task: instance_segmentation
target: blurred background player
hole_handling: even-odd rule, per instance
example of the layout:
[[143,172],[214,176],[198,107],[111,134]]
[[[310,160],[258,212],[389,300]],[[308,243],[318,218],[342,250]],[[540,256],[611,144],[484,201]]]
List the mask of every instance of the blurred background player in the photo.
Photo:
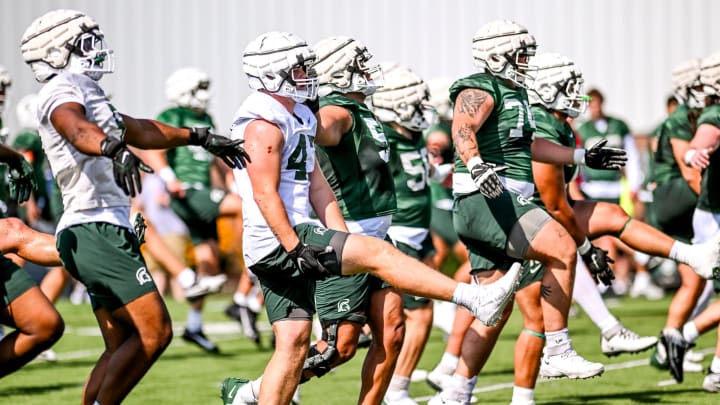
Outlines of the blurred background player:
[[[629,128],[624,121],[606,114],[603,108],[604,96],[598,88],[592,88],[586,94],[591,97],[588,105],[589,119],[577,128],[582,147],[588,148],[603,139],[607,141],[607,146],[625,150],[629,160],[623,171],[601,171],[583,167],[580,187],[585,197],[597,201],[603,201],[619,204],[623,190],[623,181],[627,182],[630,192],[631,205],[637,203],[637,194],[642,184],[644,176],[640,164],[640,160],[635,141]],[[616,278],[612,286],[614,292],[620,296],[629,292],[631,288],[630,272],[635,268],[632,251],[617,240],[606,236],[593,242],[606,251],[615,261],[613,268]],[[635,276],[636,285],[633,289],[633,296],[643,295],[653,299],[661,298],[664,292],[653,283],[645,267],[638,267]]]
[[[214,286],[214,292],[219,291],[222,285],[219,281],[225,280],[221,273],[219,248],[217,242],[217,217],[222,216],[237,217],[241,212],[241,201],[236,194],[229,193],[223,188],[213,188],[212,183],[212,169],[217,166],[223,175],[228,169],[203,148],[191,145],[164,151],[148,151],[148,162],[164,182],[166,188],[170,195],[170,208],[187,226],[194,248],[194,254],[197,274],[202,278],[206,276],[217,276],[212,279],[218,281]],[[157,116],[158,121],[180,127],[195,127],[214,128],[213,121],[207,110],[210,99],[210,79],[206,73],[194,67],[186,67],[173,72],[166,81],[165,86],[166,97],[174,106],[163,111]],[[196,344],[208,352],[219,353],[218,347],[208,339],[202,330],[202,311],[204,300],[200,296],[191,303],[192,309],[188,315],[187,324],[182,336],[184,340]]]

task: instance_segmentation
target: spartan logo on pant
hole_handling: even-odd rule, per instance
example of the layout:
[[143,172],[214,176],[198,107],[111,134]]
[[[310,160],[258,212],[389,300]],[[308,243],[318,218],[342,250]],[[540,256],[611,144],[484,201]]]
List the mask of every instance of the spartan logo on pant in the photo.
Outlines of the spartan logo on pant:
[[135,275],[139,285],[143,285],[148,282],[152,282],[152,279],[149,273],[146,268],[147,267],[142,267],[137,270]]
[[350,309],[349,303],[349,299],[346,298],[338,302],[337,307],[338,312],[348,312]]

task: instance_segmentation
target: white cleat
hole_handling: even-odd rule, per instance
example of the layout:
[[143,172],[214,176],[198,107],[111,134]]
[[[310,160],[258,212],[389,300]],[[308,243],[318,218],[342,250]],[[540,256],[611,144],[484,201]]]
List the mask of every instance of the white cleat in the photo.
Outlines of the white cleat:
[[601,342],[601,347],[603,354],[610,357],[625,353],[638,353],[649,349],[653,347],[657,344],[658,338],[654,336],[650,336],[642,337],[635,333],[623,327],[617,333],[609,339],[602,337]]
[[432,370],[427,374],[426,381],[428,385],[436,391],[440,392],[449,384],[452,379],[453,370],[446,373],[439,364]]
[[703,381],[703,388],[706,392],[710,392],[715,393],[720,392],[720,373],[714,373],[709,370]]
[[58,358],[57,354],[51,349],[47,349],[39,354],[36,358],[36,360],[39,360],[51,362],[55,362],[59,359]]
[[469,405],[469,402],[465,402],[454,400],[446,399],[442,397],[442,393],[437,393],[436,395],[431,398],[428,402],[428,405]]
[[684,359],[694,363],[698,363],[702,361],[705,357],[702,353],[689,349],[685,354],[685,355]]
[[401,391],[394,391],[388,390],[385,395],[383,403],[386,405],[419,405],[416,401],[409,397],[408,391],[405,390]]
[[219,292],[227,280],[227,277],[224,273],[211,276],[198,276],[194,284],[186,289],[184,290],[186,299],[191,300],[197,299],[207,295]]
[[600,375],[604,372],[604,368],[603,364],[588,361],[579,355],[575,350],[571,348],[561,354],[555,355],[550,355],[544,354],[541,361],[540,376],[547,378],[558,378],[585,379],[595,377]]
[[701,277],[707,279],[720,279],[720,233],[718,233],[709,241],[705,243],[692,246],[698,248],[699,250],[697,254],[691,256],[689,264],[695,272]]
[[521,263],[515,262],[503,277],[496,281],[490,284],[476,286],[480,291],[470,310],[476,318],[489,327],[496,326],[499,321],[508,302],[511,300],[518,285],[521,272]]

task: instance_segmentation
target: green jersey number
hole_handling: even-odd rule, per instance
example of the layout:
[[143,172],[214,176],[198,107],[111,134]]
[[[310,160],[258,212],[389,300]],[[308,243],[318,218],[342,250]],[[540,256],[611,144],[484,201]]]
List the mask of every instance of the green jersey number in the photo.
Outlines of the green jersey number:
[[409,189],[416,192],[425,189],[427,186],[427,180],[428,168],[425,162],[428,159],[424,159],[420,152],[416,151],[412,151],[408,152],[400,153],[400,158],[403,169],[409,179],[405,182]]
[[507,99],[504,105],[505,109],[511,109],[517,107],[518,109],[518,117],[517,126],[509,131],[509,138],[522,138],[524,133],[523,129],[525,117],[527,116],[532,128],[536,127],[533,114],[531,113],[529,104],[526,99],[521,102],[516,99]]
[[307,143],[305,134],[300,134],[298,144],[294,151],[290,155],[286,166],[288,170],[295,170],[295,180],[307,180],[306,162],[307,160]]

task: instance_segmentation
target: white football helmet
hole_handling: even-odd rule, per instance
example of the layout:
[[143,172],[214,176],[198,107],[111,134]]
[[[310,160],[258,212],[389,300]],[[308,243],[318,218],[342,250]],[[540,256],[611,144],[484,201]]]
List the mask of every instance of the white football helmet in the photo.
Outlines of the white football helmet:
[[367,95],[371,95],[379,88],[383,86],[383,72],[380,65],[368,65],[367,63],[372,57],[365,45],[354,39],[343,36],[338,36],[325,39],[316,44],[314,48],[317,55],[317,60],[313,66],[318,75],[320,86],[320,95],[324,96],[333,92],[347,93],[358,92]]
[[720,97],[720,51],[716,51],[703,59],[701,62],[700,71],[700,82],[702,83],[705,94],[713,96]]
[[507,79],[519,86],[527,88],[532,77],[532,69],[528,61],[534,54],[537,46],[534,36],[528,33],[526,28],[510,20],[495,20],[481,27],[474,35],[472,45],[472,54],[476,66],[493,75]]
[[437,115],[438,120],[451,121],[453,116],[453,108],[449,96],[449,90],[453,82],[453,79],[447,78],[435,78],[427,81],[430,93],[429,105],[432,105]]
[[6,102],[6,96],[7,88],[11,86],[12,82],[11,77],[8,71],[4,66],[0,65],[0,115],[4,110]]
[[433,109],[427,102],[429,98],[429,90],[427,84],[417,75],[406,67],[392,63],[382,63],[381,68],[384,73],[384,86],[376,91],[370,98],[371,109],[382,122],[395,122],[411,131],[420,132],[429,127]]
[[210,98],[209,85],[210,87],[210,79],[207,73],[195,67],[186,67],[175,71],[167,79],[165,85],[165,93],[168,100],[173,103],[181,107],[185,107],[202,113],[206,112]]
[[261,35],[247,45],[243,53],[243,69],[248,77],[250,88],[257,90],[262,89],[268,92],[291,98],[297,102],[301,102],[308,99],[313,99],[317,98],[318,80],[316,74],[310,67],[315,60],[315,54],[312,48],[302,39],[292,33],[272,31]]
[[30,129],[37,129],[39,125],[38,114],[38,95],[34,93],[31,93],[20,99],[16,107],[16,112],[18,123],[21,128]]
[[702,89],[702,84],[700,81],[700,59],[694,58],[680,64],[673,69],[671,77],[674,97],[680,102],[686,104],[692,108],[704,108],[705,95]]
[[110,73],[114,71],[114,58],[113,51],[106,48],[104,37],[97,24],[93,19],[81,12],[73,10],[62,9],[49,12],[33,21],[23,35],[21,43],[21,50],[24,61],[32,68],[37,81],[44,82],[62,71],[84,74],[98,81],[104,73]]
[[537,70],[532,85],[528,90],[530,104],[539,104],[551,110],[562,112],[574,119],[586,110],[589,97],[583,93],[584,80],[581,72],[570,58],[554,53],[544,53],[533,57],[530,62]]

